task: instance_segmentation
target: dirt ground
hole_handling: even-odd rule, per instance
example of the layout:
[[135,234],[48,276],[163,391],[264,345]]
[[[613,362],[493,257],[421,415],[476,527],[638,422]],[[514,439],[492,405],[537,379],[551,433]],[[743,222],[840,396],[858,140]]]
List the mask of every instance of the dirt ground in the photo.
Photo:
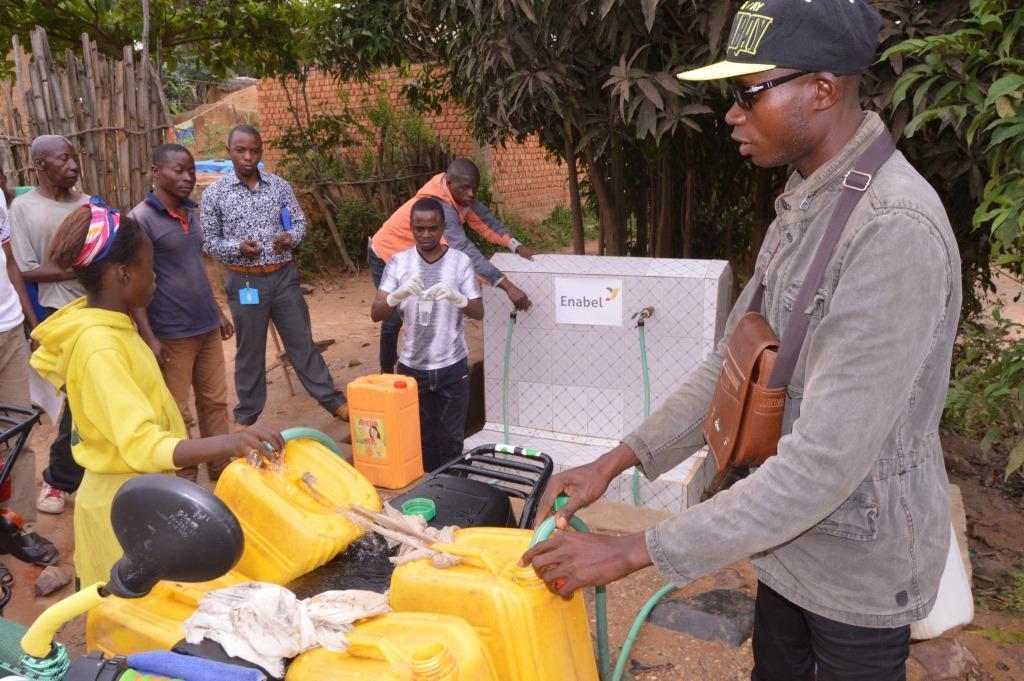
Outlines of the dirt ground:
[[[977,595],[989,608],[978,607],[973,624],[944,636],[962,642],[978,662],[962,679],[1024,680],[1024,612],[999,610],[1008,604],[1004,590],[1015,572],[1024,572],[1024,488],[1000,482],[997,461],[988,462],[974,444],[952,436],[944,436],[952,481],[960,486],[967,510],[969,540],[975,567]],[[357,376],[377,371],[377,331],[367,315],[373,291],[367,272],[360,275],[312,282],[316,289],[308,296],[315,339],[336,341],[323,353],[337,383],[342,386]],[[686,679],[697,681],[720,681],[749,678],[752,659],[749,640],[736,649],[721,643],[700,641],[649,624],[642,629],[626,669],[636,669],[633,678],[643,681]],[[321,410],[292,375],[293,395],[280,367],[269,372],[269,400],[263,419],[274,427],[310,426],[341,440],[348,427]],[[646,569],[608,588],[613,661],[638,609],[664,582],[653,569]],[[35,597],[31,588],[40,569],[25,565],[8,556],[4,560],[15,576],[14,596],[4,616],[26,626],[46,607],[71,592],[71,586],[48,598]],[[753,595],[756,583],[749,561],[743,561],[680,590],[681,595],[697,593],[716,586],[742,589]],[[54,541],[62,554],[61,566],[72,570],[72,504],[60,516],[41,515],[34,529]],[[75,655],[84,650],[84,624],[81,618],[66,626],[59,637]],[[55,428],[42,424],[33,435],[37,467],[41,472]],[[474,354],[482,353],[482,324],[467,320],[467,331]],[[913,657],[907,666],[911,681],[928,680],[923,667]],[[229,376],[233,369],[234,346],[231,341],[225,345]],[[268,349],[268,362],[275,360],[273,344]]]

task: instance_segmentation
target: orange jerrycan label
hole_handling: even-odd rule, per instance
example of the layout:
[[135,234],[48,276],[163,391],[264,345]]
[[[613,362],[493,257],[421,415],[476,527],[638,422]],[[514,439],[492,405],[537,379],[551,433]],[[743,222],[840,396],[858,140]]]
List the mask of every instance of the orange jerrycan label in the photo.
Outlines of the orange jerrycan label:
[[86,644],[88,653],[102,652],[105,657],[123,656],[153,650],[169,650],[184,638],[183,623],[194,613],[200,600],[209,592],[250,581],[248,577],[236,571],[232,571],[215,580],[199,583],[188,583],[161,581],[146,596],[136,599],[124,599],[112,596],[104,599],[103,603],[88,613],[86,624]]
[[287,442],[279,469],[254,468],[244,460],[236,460],[223,471],[214,493],[227,504],[238,518],[245,536],[245,549],[236,569],[254,580],[283,585],[331,560],[362,533],[361,529],[337,511],[353,503],[378,512],[381,507],[380,498],[370,482],[345,461],[316,440],[301,438]]
[[300,655],[292,662],[285,677],[287,681],[500,681],[490,657],[475,629],[461,618],[425,613],[390,613],[357,623],[353,632],[345,635],[351,647],[344,653],[329,652],[322,648],[315,648]]
[[400,489],[423,476],[417,384],[414,378],[396,374],[381,374],[360,377],[348,384],[346,393],[349,403],[354,466],[376,486],[388,489]]
[[498,676],[503,681],[597,681],[598,675],[582,593],[578,591],[569,602],[548,591],[530,567],[520,568],[516,563],[528,547],[532,536],[532,531],[500,528],[468,528],[457,532],[455,544],[442,549],[463,559],[459,565],[445,569],[434,568],[429,559],[412,562],[398,567],[393,574],[389,596],[392,607],[397,611],[433,612],[461,617],[475,627],[494,661]]

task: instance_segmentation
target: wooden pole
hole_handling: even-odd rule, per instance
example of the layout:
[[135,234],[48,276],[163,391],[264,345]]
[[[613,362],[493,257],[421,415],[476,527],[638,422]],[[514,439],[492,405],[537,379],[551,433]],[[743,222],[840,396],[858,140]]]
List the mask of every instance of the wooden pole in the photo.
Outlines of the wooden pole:
[[296,393],[288,370],[288,364],[284,359],[285,355],[282,346],[277,330],[272,321],[269,324],[269,329],[275,346],[276,354],[280,362],[290,394],[294,397]]
[[113,205],[128,209],[143,198],[146,190],[145,174],[151,149],[162,141],[163,131],[170,127],[170,116],[161,91],[160,76],[149,58],[149,26],[143,25],[143,54],[138,60],[130,47],[124,48],[122,61],[103,57],[86,33],[81,35],[81,56],[65,49],[59,63],[54,59],[44,30],[37,28],[30,33],[31,55],[25,51],[17,37],[11,41],[15,72],[14,83],[0,83],[0,161],[11,180],[20,184],[32,182],[30,146],[33,137],[44,134],[60,134],[69,137],[79,151],[83,189],[91,194],[102,196]]
[[317,188],[307,192],[313,198],[319,209],[324,216],[330,232],[347,270],[353,273],[357,273],[358,269],[352,260],[348,252],[333,215],[326,205]]

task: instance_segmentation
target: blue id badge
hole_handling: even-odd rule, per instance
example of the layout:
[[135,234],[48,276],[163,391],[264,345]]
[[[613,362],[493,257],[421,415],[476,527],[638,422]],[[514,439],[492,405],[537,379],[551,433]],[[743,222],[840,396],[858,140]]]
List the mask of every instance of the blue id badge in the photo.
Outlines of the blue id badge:
[[239,300],[242,305],[255,305],[259,304],[259,293],[258,289],[246,287],[239,290]]

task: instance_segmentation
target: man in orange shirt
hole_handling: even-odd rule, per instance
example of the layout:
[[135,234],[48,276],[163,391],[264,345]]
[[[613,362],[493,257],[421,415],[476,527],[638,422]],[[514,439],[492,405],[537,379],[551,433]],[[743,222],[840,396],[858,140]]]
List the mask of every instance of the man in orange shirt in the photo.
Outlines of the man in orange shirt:
[[[488,241],[505,247],[520,256],[532,260],[536,252],[515,239],[507,228],[474,196],[480,182],[480,171],[470,159],[460,158],[452,161],[446,172],[435,176],[393,214],[372,237],[368,255],[369,266],[375,287],[379,288],[385,265],[393,255],[416,245],[409,227],[412,207],[417,200],[424,197],[433,197],[442,204],[445,216],[445,230],[442,242],[469,255],[477,275],[504,291],[517,310],[527,310],[531,304],[527,294],[517,287],[480,252],[466,234],[465,227],[470,227]],[[381,373],[393,373],[398,358],[397,344],[402,324],[401,316],[395,312],[382,323],[380,343]]]

